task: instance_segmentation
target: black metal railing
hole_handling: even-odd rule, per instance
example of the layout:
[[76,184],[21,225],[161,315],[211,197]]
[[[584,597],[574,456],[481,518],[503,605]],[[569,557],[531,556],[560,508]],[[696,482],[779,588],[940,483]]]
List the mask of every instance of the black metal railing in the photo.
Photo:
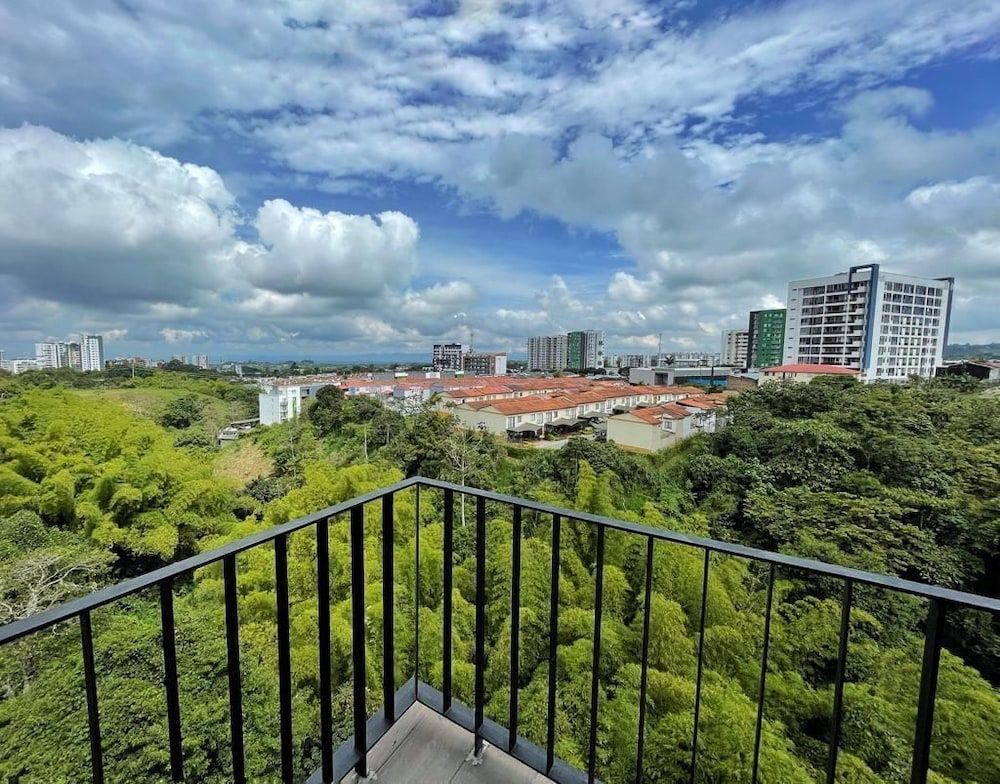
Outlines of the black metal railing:
[[[185,781],[173,600],[174,581],[204,567],[222,563],[233,782],[243,784],[246,780],[237,591],[237,555],[258,546],[273,542],[277,607],[276,624],[281,778],[287,784],[295,783],[289,614],[288,541],[292,533],[312,528],[316,535],[321,766],[307,779],[308,784],[337,781],[352,770],[367,775],[367,754],[406,709],[418,701],[474,733],[474,754],[482,754],[484,740],[558,782],[596,781],[605,537],[610,530],[645,539],[645,579],[642,606],[642,645],[635,781],[642,782],[643,776],[654,545],[658,541],[695,548],[704,552],[689,780],[695,781],[711,556],[715,552],[767,565],[766,598],[751,777],[758,779],[776,572],[778,568],[839,581],[843,585],[826,781],[834,783],[840,744],[851,614],[856,586],[867,586],[922,598],[928,601],[911,768],[911,783],[920,784],[927,781],[938,673],[947,612],[966,607],[1000,617],[1000,600],[562,508],[416,476],[115,585],[0,628],[0,648],[66,621],[78,620],[81,638],[93,781],[100,784],[105,778],[91,616],[93,610],[154,587],[159,589],[164,683],[171,775],[174,781]],[[394,497],[403,490],[416,490],[416,603],[420,598],[420,488],[432,488],[443,493],[442,690],[420,680],[419,611],[415,612],[415,655],[413,676],[399,689],[395,684]],[[595,526],[593,657],[587,771],[577,770],[556,758],[557,657],[560,586],[560,534],[565,520]],[[546,735],[544,749],[519,735],[520,627],[522,518],[525,511],[552,517]],[[510,690],[506,728],[485,716],[487,501],[512,508]],[[332,712],[329,529],[331,519],[345,513],[350,521],[353,695],[353,736],[335,749]],[[454,699],[452,673],[452,612],[455,494],[475,498],[475,577],[474,704],[471,708]],[[382,578],[382,706],[369,716],[366,683],[364,508],[381,501]]]

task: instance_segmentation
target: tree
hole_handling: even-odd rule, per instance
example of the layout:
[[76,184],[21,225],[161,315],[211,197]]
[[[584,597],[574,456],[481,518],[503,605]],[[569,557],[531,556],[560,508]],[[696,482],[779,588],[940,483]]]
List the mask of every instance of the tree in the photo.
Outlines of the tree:
[[182,429],[189,427],[200,420],[205,407],[204,403],[197,395],[183,395],[169,401],[160,416],[160,423],[167,427]]
[[343,392],[337,385],[328,385],[317,390],[313,402],[306,410],[306,415],[321,436],[325,436],[340,430],[343,424],[342,416],[345,403],[345,397]]
[[[501,459],[501,453],[499,445],[492,434],[460,428],[454,431],[446,441],[445,450],[448,463],[447,475],[453,477],[456,482],[464,487],[469,481],[476,482],[491,474]],[[466,526],[466,496],[463,492],[460,496],[461,520],[462,527]]]

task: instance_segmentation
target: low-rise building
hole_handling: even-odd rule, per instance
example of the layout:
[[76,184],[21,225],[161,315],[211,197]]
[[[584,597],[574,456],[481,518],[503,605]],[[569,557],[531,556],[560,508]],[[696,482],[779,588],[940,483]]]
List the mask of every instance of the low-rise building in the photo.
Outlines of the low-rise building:
[[485,431],[501,436],[509,433],[520,433],[543,434],[546,427],[570,426],[578,424],[577,403],[565,396],[532,396],[515,399],[463,403],[452,410],[462,427],[470,429]]
[[968,375],[981,380],[992,381],[1000,381],[1000,360],[967,360],[953,363],[937,368],[936,376],[959,375]]
[[26,358],[13,358],[8,360],[4,360],[2,368],[13,375],[17,375],[21,373],[39,369],[36,359]]
[[469,351],[463,357],[463,368],[465,372],[474,375],[502,376],[506,374],[507,368],[507,354],[503,352],[475,352]]
[[789,381],[799,383],[806,383],[820,376],[836,376],[859,377],[860,370],[839,365],[798,363],[775,366],[761,369],[759,383],[762,384]]
[[654,406],[640,407],[609,417],[607,421],[607,440],[631,451],[644,452],[655,452],[672,446],[698,433],[712,433],[724,426],[726,421],[722,412],[729,396],[724,393],[717,395],[700,395]]

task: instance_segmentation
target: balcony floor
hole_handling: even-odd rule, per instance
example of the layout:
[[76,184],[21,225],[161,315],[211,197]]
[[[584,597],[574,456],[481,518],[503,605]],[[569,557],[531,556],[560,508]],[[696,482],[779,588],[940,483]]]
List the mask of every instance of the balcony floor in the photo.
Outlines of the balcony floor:
[[[520,784],[541,784],[550,780],[500,750],[487,747],[482,764],[473,766],[467,759],[472,749],[473,737],[471,733],[418,702],[409,708],[368,754],[369,767],[377,776],[378,784]],[[352,784],[358,780],[352,772],[342,780],[342,784]]]

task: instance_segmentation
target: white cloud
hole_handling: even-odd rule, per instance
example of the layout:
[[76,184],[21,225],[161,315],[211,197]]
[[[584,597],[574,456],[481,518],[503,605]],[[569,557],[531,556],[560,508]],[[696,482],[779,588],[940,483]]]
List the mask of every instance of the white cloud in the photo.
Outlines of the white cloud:
[[[682,3],[651,5],[634,0],[531,2],[523,15],[494,0],[464,0],[453,17],[418,18],[409,3],[247,2],[137,2],[95,9],[67,0],[0,7],[0,115],[59,128],[66,136],[37,127],[0,131],[0,277],[24,300],[130,312],[128,339],[169,329],[210,332],[213,340],[295,341],[308,347],[359,340],[359,324],[371,326],[381,341],[406,343],[459,328],[447,318],[461,310],[480,341],[519,339],[534,332],[610,323],[623,344],[662,331],[677,341],[698,340],[755,306],[780,303],[786,280],[876,258],[902,271],[954,274],[967,289],[955,322],[958,333],[1000,332],[990,300],[1000,295],[997,227],[1000,125],[990,121],[968,129],[935,129],[931,95],[896,83],[913,69],[939,60],[995,56],[1000,7],[994,0],[859,0],[746,4],[727,13],[701,8],[694,24]],[[232,193],[297,194],[312,187],[336,193],[342,206],[354,189],[367,188],[365,213],[399,182],[438,185],[458,209],[489,207],[505,217],[532,210],[580,230],[612,235],[623,251],[621,260],[582,259],[553,281],[549,259],[509,259],[455,239],[450,260],[427,255],[416,221],[401,213],[351,214],[301,207],[279,198],[266,203],[245,222]],[[824,130],[793,136],[794,122],[768,138],[753,123],[778,98],[792,112],[811,102]],[[192,149],[191,159],[208,160],[225,144],[226,176],[153,151]],[[254,171],[228,173],[252,157]]]
[[208,333],[204,330],[200,329],[192,329],[194,330],[170,328],[168,327],[160,330],[160,334],[168,344],[187,343],[194,342],[208,337]]
[[298,208],[282,199],[266,201],[257,212],[255,227],[266,252],[246,253],[241,262],[249,280],[259,287],[286,294],[299,293],[325,297],[351,297],[370,298],[381,294],[388,288],[407,284],[414,271],[419,229],[415,221],[400,212],[384,212],[377,215],[348,215],[333,211],[325,213],[309,208]]
[[233,249],[234,201],[218,174],[209,168],[179,162],[149,149],[118,140],[77,141],[44,128],[25,126],[15,129],[0,129],[0,272],[16,277],[30,294],[64,301],[96,305],[192,301],[199,290],[216,287],[224,280]]

